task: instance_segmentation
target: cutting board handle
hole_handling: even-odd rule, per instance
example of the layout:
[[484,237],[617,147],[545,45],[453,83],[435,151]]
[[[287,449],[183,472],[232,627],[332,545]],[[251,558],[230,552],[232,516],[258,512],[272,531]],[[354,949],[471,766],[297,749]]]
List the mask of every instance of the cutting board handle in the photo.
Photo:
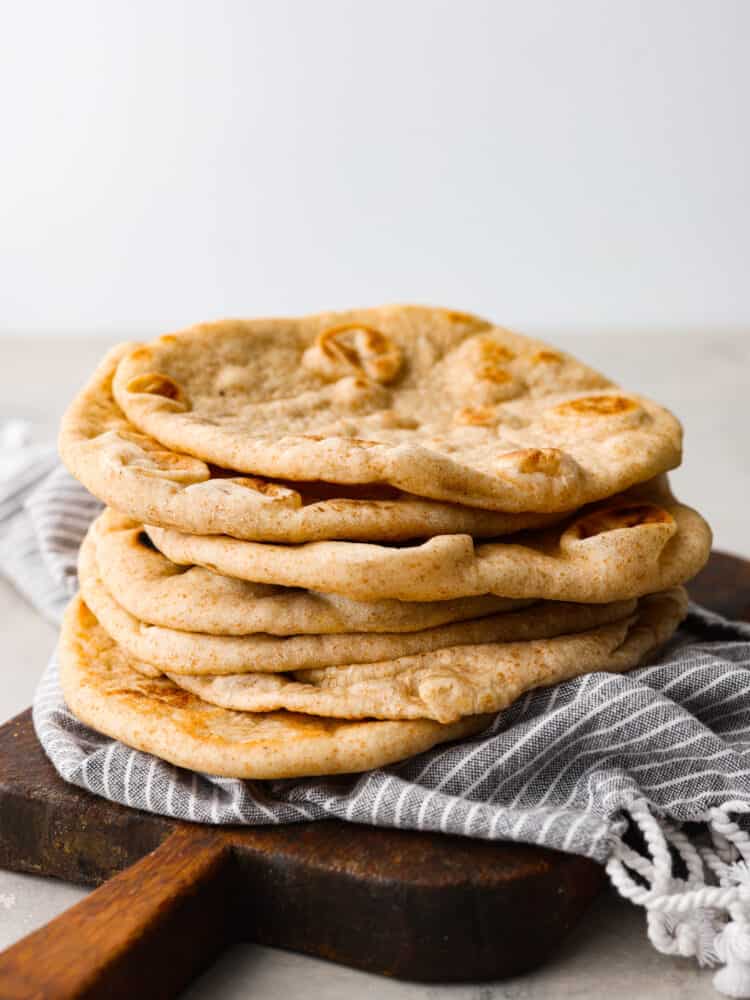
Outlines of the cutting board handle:
[[160,847],[104,884],[60,916],[0,954],[0,996],[5,1000],[120,1000],[165,1000],[176,995],[233,940],[232,852],[227,840],[209,827],[180,826]]

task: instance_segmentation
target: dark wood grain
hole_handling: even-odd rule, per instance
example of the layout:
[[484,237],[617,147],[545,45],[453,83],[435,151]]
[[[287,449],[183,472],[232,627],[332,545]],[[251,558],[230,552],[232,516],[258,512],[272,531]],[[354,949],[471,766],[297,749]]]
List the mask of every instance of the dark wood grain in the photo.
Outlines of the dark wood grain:
[[238,863],[254,893],[243,922],[254,940],[325,957],[348,965],[401,978],[443,982],[498,979],[539,965],[577,921],[602,886],[602,870],[588,860],[524,845],[495,844],[424,833],[355,828],[334,821],[281,831],[260,830],[238,841]]
[[[0,955],[0,998],[172,997],[225,946],[240,938],[280,946],[387,975],[427,981],[487,980],[503,978],[540,965],[575,925],[603,883],[602,868],[588,860],[535,847],[360,826],[333,821],[272,827],[212,828],[173,821],[107,802],[60,781],[35,739],[28,711],[0,729],[0,866],[102,887],[61,917]],[[750,618],[750,563],[716,553],[690,588],[694,598],[725,615]]]
[[707,565],[688,586],[692,599],[710,609],[731,619],[750,621],[750,562],[722,552],[713,552]]
[[231,938],[233,913],[225,904],[232,884],[229,869],[233,858],[228,843],[210,830],[184,827],[175,831],[160,848],[114,878],[61,916],[6,950],[0,958],[0,996],[5,1000],[80,998],[119,1000],[158,1000],[175,995],[214,959]]

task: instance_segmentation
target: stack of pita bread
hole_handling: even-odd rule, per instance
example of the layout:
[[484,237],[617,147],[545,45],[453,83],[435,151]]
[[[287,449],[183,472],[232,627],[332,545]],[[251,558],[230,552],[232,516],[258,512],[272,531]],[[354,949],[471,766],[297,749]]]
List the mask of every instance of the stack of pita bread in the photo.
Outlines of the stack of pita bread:
[[62,689],[73,714],[97,730],[184,767],[224,776],[274,778],[353,772],[384,765],[480,730],[524,692],[593,671],[624,671],[648,660],[673,633],[687,611],[683,584],[703,566],[710,550],[710,530],[700,515],[673,498],[664,474],[681,460],[681,428],[667,409],[624,390],[563,352],[463,313],[418,307],[389,307],[287,320],[228,321],[198,326],[147,344],[123,344],[109,353],[64,416],[59,447],[69,470],[108,506],[88,532],[79,557],[80,593],[67,612],[61,645]]

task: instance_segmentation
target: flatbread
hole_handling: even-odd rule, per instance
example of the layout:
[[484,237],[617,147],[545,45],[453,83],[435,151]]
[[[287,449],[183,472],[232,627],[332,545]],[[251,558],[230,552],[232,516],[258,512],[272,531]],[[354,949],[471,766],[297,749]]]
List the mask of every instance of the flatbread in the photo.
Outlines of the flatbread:
[[145,662],[167,673],[188,674],[234,674],[242,672],[281,672],[347,664],[380,661],[456,645],[528,639],[588,629],[597,624],[618,619],[634,611],[634,602],[628,601],[604,605],[589,605],[540,602],[526,609],[409,633],[357,633],[279,637],[260,633],[241,636],[221,636],[182,631],[144,624],[119,605],[104,583],[98,569],[93,538],[89,533],[82,546],[79,561],[79,581],[84,600],[109,635],[139,663]]
[[340,595],[255,583],[223,576],[199,566],[177,566],[153,547],[140,524],[108,508],[92,525],[91,532],[102,577],[119,604],[142,622],[180,630],[230,636],[257,633],[280,635],[387,632],[412,632],[525,607],[532,601],[514,600],[488,595],[436,602],[354,601]]
[[172,676],[176,683],[210,703],[246,711],[268,711],[282,708],[329,717],[399,719],[431,718],[445,724],[480,712],[496,712],[509,706],[526,691],[597,671],[621,672],[636,667],[670,637],[687,613],[687,593],[681,588],[640,599],[636,612],[621,620],[577,634],[522,642],[459,646],[386,662],[296,673],[295,679],[281,675],[244,674],[220,677]]
[[494,326],[476,317],[441,309],[393,306],[291,319],[232,320],[200,325],[131,350],[120,359],[113,384],[114,396],[132,424],[170,448],[228,468],[295,481],[322,479],[340,483],[388,483],[412,494],[508,512],[565,511],[616,493],[676,466],[682,456],[680,423],[663,407],[623,390],[594,370],[548,345]]
[[155,546],[174,563],[200,565],[225,575],[266,583],[338,593],[361,601],[391,598],[410,601],[434,601],[490,593],[509,598],[604,603],[668,589],[689,580],[706,563],[711,547],[711,530],[698,513],[673,499],[662,483],[651,483],[577,513],[562,525],[509,540],[476,545],[469,535],[439,536],[419,545],[395,546],[342,542],[316,542],[292,547],[240,541],[218,536],[191,536],[167,529],[150,527],[146,529]]
[[324,539],[399,540],[465,531],[479,537],[491,537],[551,523],[560,517],[541,513],[507,514],[482,510],[411,496],[381,484],[361,488],[323,483],[280,483],[216,468],[190,456],[172,451],[128,423],[112,396],[112,378],[119,361],[137,345],[123,344],[111,349],[64,415],[59,436],[59,451],[70,472],[103,502],[136,520],[201,534],[225,534],[237,538],[296,543]]
[[356,772],[387,765],[426,750],[434,745],[478,733],[490,723],[491,716],[468,718],[447,726],[426,719],[407,722],[351,722],[283,712],[261,714],[231,711],[208,704],[163,677],[147,679],[99,625],[80,597],[75,598],[66,612],[61,633],[60,655],[62,692],[71,711],[81,721],[105,735],[182,767],[219,776],[258,779],[274,779]]

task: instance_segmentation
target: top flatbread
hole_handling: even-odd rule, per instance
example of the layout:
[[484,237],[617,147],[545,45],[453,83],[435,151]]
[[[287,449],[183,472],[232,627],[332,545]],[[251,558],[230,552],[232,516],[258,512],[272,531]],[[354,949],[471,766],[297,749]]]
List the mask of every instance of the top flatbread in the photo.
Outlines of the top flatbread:
[[679,422],[664,408],[618,388],[603,376],[562,352],[474,317],[440,309],[394,306],[293,319],[233,320],[200,325],[131,350],[119,362],[113,385],[116,399],[131,422],[169,448],[234,470],[298,481],[321,479],[341,483],[387,483],[413,494],[497,510],[549,512],[567,510],[613,494],[678,465],[682,451]]
[[560,518],[540,513],[512,514],[482,510],[412,496],[382,485],[359,488],[321,483],[283,484],[210,467],[201,460],[172,451],[128,423],[112,396],[112,380],[119,360],[138,345],[122,344],[110,351],[64,415],[59,436],[59,451],[70,472],[103,502],[136,520],[198,534],[222,534],[241,539],[295,543],[328,539],[389,541],[465,532],[477,537],[492,537],[548,524]]

